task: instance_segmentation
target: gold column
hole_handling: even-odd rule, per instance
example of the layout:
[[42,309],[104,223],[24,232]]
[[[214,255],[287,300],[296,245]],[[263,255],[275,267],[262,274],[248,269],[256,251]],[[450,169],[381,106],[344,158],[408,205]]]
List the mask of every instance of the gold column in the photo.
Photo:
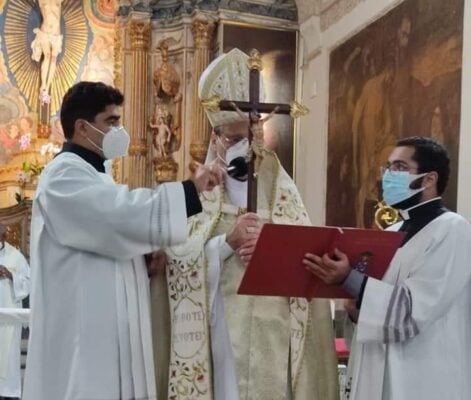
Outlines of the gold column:
[[125,101],[129,111],[126,125],[130,135],[131,139],[128,158],[125,163],[125,167],[127,176],[127,183],[130,188],[143,187],[148,187],[152,185],[149,165],[150,166],[147,136],[147,129],[148,113],[147,109],[148,93],[147,81],[148,73],[148,56],[150,37],[150,21],[146,20],[132,20],[129,27],[130,39],[131,66],[130,74],[126,73],[125,78],[130,81],[130,85],[123,84],[129,88],[130,93],[126,93],[126,99]]
[[192,158],[190,165],[190,170],[194,170],[196,163],[204,163],[211,133],[211,127],[198,97],[198,83],[201,75],[210,62],[210,46],[215,27],[215,23],[200,19],[196,19],[192,25],[192,31],[194,42],[193,83],[193,104],[192,111],[193,117],[191,143],[190,146],[190,154]]
[[115,24],[114,47],[113,52],[114,50],[114,74],[113,79],[114,83],[114,87],[122,91],[123,89],[122,75],[123,61],[123,29],[124,27],[118,18]]
[[[114,74],[113,79],[114,87],[118,89],[123,93],[123,84],[122,80],[123,68],[123,47],[124,25],[120,19],[121,18],[117,18],[115,25],[114,46]],[[113,160],[112,168],[112,174],[115,182],[119,183],[123,183],[123,160],[120,158]],[[122,124],[126,123],[125,122],[124,114],[122,118]]]

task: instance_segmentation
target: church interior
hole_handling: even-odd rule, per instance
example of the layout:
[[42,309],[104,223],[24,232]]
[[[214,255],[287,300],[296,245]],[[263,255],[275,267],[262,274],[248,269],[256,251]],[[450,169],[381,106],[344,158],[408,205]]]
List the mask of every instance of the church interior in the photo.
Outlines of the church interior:
[[[260,76],[263,83],[263,101],[300,107],[301,112],[290,115],[274,115],[264,126],[265,147],[276,152],[283,166],[296,183],[313,225],[384,229],[396,220],[397,215],[383,203],[380,187],[380,171],[397,139],[415,135],[431,137],[444,145],[450,153],[452,172],[444,205],[471,219],[471,191],[466,183],[471,180],[471,159],[466,156],[471,147],[471,113],[465,112],[471,100],[471,4],[469,0],[88,0],[0,0],[0,215],[0,222],[6,225],[8,242],[18,248],[28,259],[32,202],[41,172],[61,149],[65,140],[59,119],[61,100],[68,88],[80,81],[100,81],[120,89],[125,97],[122,121],[131,138],[128,156],[113,160],[111,172],[115,181],[133,188],[144,187],[153,188],[162,183],[186,179],[198,163],[204,163],[211,133],[211,127],[198,96],[198,81],[206,67],[219,55],[237,47],[248,54],[253,49],[258,50],[261,62]],[[333,303],[332,309],[339,341],[337,351],[340,375],[344,374],[348,351],[343,342],[342,313],[339,304]],[[47,24],[53,34],[46,40],[39,28]],[[23,354],[26,346],[26,334],[24,329]]]

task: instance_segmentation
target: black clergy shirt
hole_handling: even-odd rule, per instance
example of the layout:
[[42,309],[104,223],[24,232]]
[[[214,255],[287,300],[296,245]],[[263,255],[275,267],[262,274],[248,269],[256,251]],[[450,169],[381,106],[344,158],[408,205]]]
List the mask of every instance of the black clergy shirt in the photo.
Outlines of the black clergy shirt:
[[[399,212],[404,221],[399,229],[399,231],[405,232],[405,236],[401,246],[403,246],[424,227],[439,216],[448,211],[443,205],[441,198],[436,198],[417,205],[407,210],[400,210]],[[368,276],[356,270],[352,270],[349,275],[342,284],[342,287],[357,299],[357,308],[360,308],[364,291],[368,278]]]

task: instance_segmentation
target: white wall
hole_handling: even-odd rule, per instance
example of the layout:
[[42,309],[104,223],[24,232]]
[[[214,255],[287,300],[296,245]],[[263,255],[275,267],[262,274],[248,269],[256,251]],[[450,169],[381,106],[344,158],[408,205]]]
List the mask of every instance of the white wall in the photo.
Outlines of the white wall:
[[[313,223],[318,224],[325,224],[327,173],[327,157],[329,57],[331,50],[347,40],[399,4],[402,0],[365,0],[359,4],[353,10],[323,32],[320,32],[320,17],[313,16],[301,25],[300,58],[300,79],[302,83],[300,97],[303,103],[311,109],[310,114],[300,120],[296,146],[296,180]],[[471,151],[471,112],[467,112],[471,107],[471,0],[465,0],[465,15],[463,53],[462,109],[458,181],[458,211],[471,221],[471,170],[471,157],[467,156]]]

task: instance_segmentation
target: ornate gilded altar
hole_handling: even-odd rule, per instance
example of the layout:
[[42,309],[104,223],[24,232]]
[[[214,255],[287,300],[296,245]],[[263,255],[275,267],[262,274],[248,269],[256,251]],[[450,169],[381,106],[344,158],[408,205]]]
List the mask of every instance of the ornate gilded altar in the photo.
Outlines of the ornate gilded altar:
[[274,3],[270,1],[243,0],[228,4],[215,0],[191,2],[182,6],[180,2],[171,0],[167,2],[145,2],[128,0],[120,2],[116,24],[115,53],[115,83],[124,93],[126,100],[124,106],[123,121],[132,138],[131,155],[125,159],[114,163],[114,175],[117,180],[132,187],[150,186],[167,181],[184,179],[197,163],[204,163],[211,135],[211,127],[198,97],[198,84],[200,76],[215,56],[223,51],[223,42],[221,25],[230,21],[274,29],[295,30],[298,26],[295,2]]
[[180,149],[182,140],[182,94],[180,90],[181,79],[174,65],[169,62],[169,44],[176,41],[172,38],[161,41],[158,46],[161,56],[162,63],[154,72],[153,76],[154,90],[154,112],[149,122],[149,126],[152,133],[152,139],[154,154],[153,162],[154,168],[154,177],[157,182],[165,182],[177,180],[178,166],[172,154]]

